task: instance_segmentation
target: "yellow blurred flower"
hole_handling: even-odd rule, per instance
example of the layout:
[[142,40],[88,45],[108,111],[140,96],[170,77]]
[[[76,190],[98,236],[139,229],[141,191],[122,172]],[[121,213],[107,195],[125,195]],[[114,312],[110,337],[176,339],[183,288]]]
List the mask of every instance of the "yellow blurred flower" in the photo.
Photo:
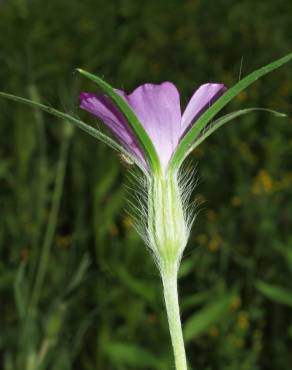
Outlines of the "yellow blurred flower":
[[247,312],[243,311],[240,311],[238,317],[237,323],[239,327],[242,331],[246,331],[249,327],[249,320]]
[[56,236],[56,243],[57,247],[65,249],[70,247],[72,243],[72,239],[71,236],[67,235],[58,235],[60,236]]
[[265,193],[271,193],[274,189],[274,182],[272,178],[268,172],[264,169],[263,169],[259,171],[259,172],[256,176],[253,183],[252,188],[252,192],[257,195]]
[[208,332],[209,336],[214,338],[218,337],[219,333],[219,329],[215,326],[213,326],[209,328]]
[[200,158],[204,155],[204,151],[202,147],[201,148],[200,146],[196,148],[193,153],[194,157],[199,158]]
[[280,86],[279,91],[279,95],[286,97],[286,96],[290,96],[292,92],[292,86],[291,81],[287,80]]
[[113,236],[117,236],[119,232],[117,226],[116,225],[112,225],[110,232],[111,235]]
[[220,237],[215,237],[211,239],[208,244],[208,248],[211,252],[215,252],[219,249],[220,245],[222,242]]
[[198,243],[201,244],[206,244],[208,240],[207,235],[205,234],[199,234],[196,239],[197,239]]
[[234,196],[231,198],[231,202],[232,206],[236,207],[240,206],[242,202],[240,197],[238,196]]
[[242,102],[246,100],[248,96],[249,95],[245,92],[247,91],[243,91],[235,98],[239,101]]
[[126,216],[123,220],[123,224],[126,229],[131,229],[133,225],[133,220],[130,216]]
[[206,216],[207,214],[207,219],[210,221],[215,221],[218,217],[215,211],[210,209],[208,211],[207,209]]
[[152,313],[151,313],[149,314],[148,315],[148,321],[151,323],[157,323],[158,321],[158,316],[156,314]]
[[27,262],[31,254],[30,249],[26,247],[22,249],[21,248],[20,257],[21,261],[26,262]]
[[237,310],[241,305],[241,298],[239,296],[235,296],[237,297],[234,297],[231,303],[230,308],[233,311]]

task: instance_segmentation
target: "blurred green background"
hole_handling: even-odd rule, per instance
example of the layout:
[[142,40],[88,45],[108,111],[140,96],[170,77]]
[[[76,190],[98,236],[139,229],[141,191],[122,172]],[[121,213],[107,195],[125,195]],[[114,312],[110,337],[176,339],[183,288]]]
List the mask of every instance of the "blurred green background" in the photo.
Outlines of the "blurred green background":
[[[115,153],[89,136],[52,117],[17,104],[0,99],[0,368],[4,370],[80,370],[173,369],[173,361],[158,272],[143,243],[133,229],[131,219],[125,211],[129,180],[127,170]],[[292,116],[292,68],[290,64],[257,82],[228,106],[226,112],[246,107],[260,106],[288,113],[291,117],[278,119],[263,113],[246,116],[219,130],[192,154],[193,163],[197,164],[199,181],[192,198],[202,204],[183,260],[180,281],[181,305],[190,370],[291,370],[292,358]],[[77,77],[73,69],[80,67],[102,76],[114,86],[130,90],[144,82],[173,81],[181,92],[182,107],[199,84],[209,81],[233,85],[243,75],[288,53],[292,48],[292,2],[288,0],[243,1],[221,0],[81,0],[0,0],[0,90],[34,99],[77,115],[96,125],[90,116],[78,109],[78,91],[83,90],[95,91],[94,85]]]

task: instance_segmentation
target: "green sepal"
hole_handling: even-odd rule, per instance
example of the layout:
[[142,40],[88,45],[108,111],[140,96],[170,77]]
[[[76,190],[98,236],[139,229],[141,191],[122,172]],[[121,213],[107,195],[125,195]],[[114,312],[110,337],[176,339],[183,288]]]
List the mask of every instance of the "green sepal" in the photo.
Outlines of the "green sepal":
[[204,112],[192,127],[183,138],[180,143],[175,152],[170,162],[169,167],[170,169],[174,169],[178,168],[181,164],[193,143],[207,124],[209,123],[214,116],[236,96],[254,82],[261,77],[269,73],[290,61],[292,58],[292,53],[289,54],[257,70],[253,72],[241,80],[236,84],[225,92],[211,107]]
[[85,77],[94,82],[111,98],[120,110],[133,130],[143,150],[151,168],[152,172],[157,173],[161,173],[161,167],[159,158],[152,142],[149,136],[135,114],[131,108],[121,96],[117,94],[113,87],[106,82],[102,79],[92,74],[81,69],[77,69],[78,72]]
[[240,116],[258,111],[262,111],[273,115],[278,118],[282,118],[287,117],[287,115],[273,110],[262,108],[247,108],[230,113],[223,116],[211,123],[209,128],[207,127],[205,132],[201,133],[197,138],[193,144],[191,146],[189,151],[187,152],[185,157],[198,146],[208,137],[218,129],[227,123]]
[[5,93],[0,91],[0,97],[2,97],[14,101],[19,102],[24,104],[44,111],[56,117],[64,120],[68,122],[81,129],[90,135],[104,143],[112,148],[128,157],[136,163],[144,173],[145,170],[135,157],[130,154],[120,145],[115,141],[108,136],[93,127],[74,117],[70,115],[57,110],[53,108],[36,102],[31,100],[10,94]]

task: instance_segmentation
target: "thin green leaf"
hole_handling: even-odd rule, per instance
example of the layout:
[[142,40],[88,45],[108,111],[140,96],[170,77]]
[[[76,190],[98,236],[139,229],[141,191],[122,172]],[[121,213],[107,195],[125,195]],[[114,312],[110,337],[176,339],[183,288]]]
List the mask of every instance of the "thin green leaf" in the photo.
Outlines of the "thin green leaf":
[[5,177],[9,171],[11,166],[11,160],[7,160],[1,159],[0,166],[0,179]]
[[274,285],[269,284],[262,281],[258,281],[256,284],[256,287],[262,295],[271,300],[280,304],[287,305],[291,307],[292,307],[292,292],[281,287]]
[[[78,325],[74,334],[74,338],[73,336],[70,348],[70,355],[72,359],[76,359],[75,358],[84,344],[85,340],[85,336],[88,329],[93,326],[96,319],[96,317],[100,309],[99,305],[88,314],[79,321]],[[109,297],[108,295],[107,300]]]
[[219,111],[224,107],[235,97],[242,91],[250,85],[261,77],[269,73],[290,61],[292,58],[292,53],[289,54],[257,70],[253,72],[241,80],[236,84],[225,92],[209,109],[205,111],[188,132],[181,141],[174,154],[171,160],[170,164],[170,168],[175,169],[179,167],[185,157],[186,153],[189,152],[190,147],[194,141],[198,136],[202,130]]
[[160,162],[157,153],[151,140],[144,128],[141,124],[133,111],[130,107],[125,101],[110,85],[100,78],[92,74],[81,69],[77,69],[78,72],[84,76],[97,84],[116,104],[127,120],[137,137],[149,161],[150,166],[154,172],[160,172]]
[[157,369],[161,366],[161,362],[155,355],[141,347],[135,344],[122,342],[112,342],[107,344],[105,349],[107,353],[111,360],[120,365],[132,366],[135,368]]
[[79,265],[77,266],[74,274],[66,289],[67,293],[67,294],[76,289],[82,282],[84,278],[88,268],[90,264],[90,260],[88,255],[84,255],[81,260]]
[[209,136],[218,129],[225,124],[240,116],[257,111],[261,111],[265,112],[270,113],[276,117],[287,117],[287,115],[273,110],[262,108],[247,108],[249,109],[244,109],[233,112],[225,115],[216,120],[212,123],[211,122],[210,128],[207,128],[206,132],[200,135],[191,147],[187,154],[188,154],[204,141]]
[[185,259],[187,260],[183,260],[180,266],[179,272],[178,274],[178,278],[181,279],[185,277],[191,272],[193,271],[194,267],[194,261],[191,259]]
[[112,148],[117,151],[120,152],[126,156],[131,158],[140,168],[144,172],[146,171],[137,160],[134,156],[132,156],[120,145],[109,137],[93,127],[74,117],[70,115],[57,110],[51,107],[35,102],[31,100],[10,94],[2,92],[0,92],[0,97],[2,97],[14,101],[39,109],[48,113],[56,117],[64,120],[68,122],[81,129],[90,135],[104,143]]
[[135,277],[131,276],[127,269],[121,266],[118,270],[117,274],[122,283],[133,293],[140,297],[152,306],[155,306],[157,301],[156,292],[157,291],[153,290],[149,289],[149,282],[143,281],[140,279],[135,279]]
[[222,297],[214,302],[205,307],[198,312],[193,315],[186,323],[184,329],[184,337],[186,342],[197,337],[205,332],[209,329],[211,325],[213,325],[219,321],[226,313],[231,304],[235,294],[227,294]]
[[182,312],[189,309],[201,304],[208,300],[209,296],[215,292],[208,290],[206,291],[204,291],[190,295],[191,296],[183,297],[181,300],[181,304],[180,304]]
[[27,302],[27,295],[28,291],[27,282],[25,278],[25,265],[23,262],[18,268],[14,282],[14,295],[17,309],[20,319],[24,320],[26,308]]

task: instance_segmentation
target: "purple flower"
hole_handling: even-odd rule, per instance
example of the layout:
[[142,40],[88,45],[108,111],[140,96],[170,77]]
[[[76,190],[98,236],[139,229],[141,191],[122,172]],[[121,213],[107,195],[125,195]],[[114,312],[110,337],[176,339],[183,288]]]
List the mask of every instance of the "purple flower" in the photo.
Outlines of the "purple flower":
[[[122,90],[115,90],[118,94],[122,96],[134,112],[152,141],[159,157],[162,168],[165,172],[170,159],[176,148],[180,140],[206,109],[207,109],[225,92],[226,88],[223,84],[209,83],[200,86],[194,93],[186,107],[185,111],[181,115],[180,100],[179,93],[175,85],[170,82],[165,82],[159,85],[153,84],[145,84],[135,89],[132,93],[128,95]],[[146,159],[137,139],[127,121],[109,97],[105,96],[98,96],[92,93],[84,92],[80,94],[80,107],[96,116],[105,123],[108,127],[130,154],[135,156],[142,165],[147,169]]]

